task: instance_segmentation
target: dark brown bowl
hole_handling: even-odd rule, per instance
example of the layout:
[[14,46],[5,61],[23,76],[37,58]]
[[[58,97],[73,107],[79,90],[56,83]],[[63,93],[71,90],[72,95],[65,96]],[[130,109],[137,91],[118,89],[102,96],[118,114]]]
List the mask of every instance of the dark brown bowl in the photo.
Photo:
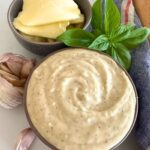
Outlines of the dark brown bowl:
[[[31,74],[30,75],[26,83],[24,97],[24,107],[26,116],[31,128],[32,128],[32,129],[37,136],[38,138],[39,136],[40,140],[53,150],[60,150],[55,147],[55,146],[50,143],[43,137],[42,136],[35,127],[31,120],[30,116],[28,112],[26,100],[27,92],[28,85],[33,72],[35,72],[33,71],[37,69],[35,68],[38,68],[40,64],[41,64],[47,59],[53,55],[61,51],[69,49],[70,51],[70,49],[74,50],[77,48],[65,48],[54,52],[50,54],[46,57],[41,60],[42,61],[38,63]],[[135,92],[136,98],[136,103],[135,110],[134,119],[130,128],[126,135],[125,135],[123,139],[122,138],[118,144],[117,144],[112,148],[109,150],[114,150],[124,142],[127,138],[133,129],[136,122],[137,117],[138,113],[138,96],[136,88],[133,81],[132,80],[130,76],[126,70],[119,64],[116,61],[116,63],[118,66],[119,67],[123,70],[129,79],[130,80]],[[115,62],[110,56],[105,53],[96,51],[96,52],[102,54],[100,55],[104,55],[110,58]],[[84,49],[86,50],[91,50],[89,49]],[[81,48],[83,49],[85,48]]]
[[[13,23],[14,17],[15,19],[20,11],[21,11],[23,3],[23,0],[13,0],[8,10],[7,16],[9,25],[14,35],[21,45],[27,49],[28,50],[36,54],[41,55],[46,55],[56,50],[66,47],[62,42],[49,43],[47,42],[35,42],[27,39],[18,32],[13,25],[12,21]],[[86,30],[88,30],[91,20],[92,14],[91,6],[89,1],[87,0],[75,0],[75,1],[78,5],[81,11],[85,16],[85,21],[83,29]]]

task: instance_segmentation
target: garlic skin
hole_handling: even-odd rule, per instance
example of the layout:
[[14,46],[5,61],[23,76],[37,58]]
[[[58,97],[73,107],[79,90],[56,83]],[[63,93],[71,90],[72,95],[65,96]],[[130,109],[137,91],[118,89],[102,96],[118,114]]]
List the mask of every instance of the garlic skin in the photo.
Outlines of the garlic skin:
[[4,108],[11,109],[17,106],[22,103],[22,93],[6,80],[4,78],[0,77],[0,105],[4,107]]
[[24,86],[28,77],[35,65],[35,60],[29,59],[23,56],[16,54],[10,53],[6,53],[0,56],[0,106],[1,106],[7,109],[12,109],[15,107],[16,107],[21,104],[23,100],[23,96]]
[[23,130],[19,133],[16,145],[16,149],[14,150],[29,150],[29,149],[31,145],[35,139],[36,137],[33,131],[29,128]]

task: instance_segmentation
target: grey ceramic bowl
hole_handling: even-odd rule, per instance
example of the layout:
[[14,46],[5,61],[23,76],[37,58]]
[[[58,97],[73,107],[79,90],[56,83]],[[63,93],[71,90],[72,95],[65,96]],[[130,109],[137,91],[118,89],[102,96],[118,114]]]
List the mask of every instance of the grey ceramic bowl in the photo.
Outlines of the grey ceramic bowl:
[[[37,136],[38,137],[39,137],[41,141],[47,145],[47,146],[53,150],[60,150],[46,140],[38,131],[32,122],[28,111],[27,102],[27,91],[30,79],[31,79],[32,75],[32,74],[39,66],[40,65],[47,59],[55,54],[65,50],[71,49],[74,50],[77,48],[65,48],[54,52],[50,54],[46,57],[44,57],[42,61],[37,64],[33,71],[30,75],[26,83],[24,97],[24,107],[27,119],[30,125],[30,126],[34,132]],[[121,68],[122,72],[123,70],[125,74],[126,74],[132,85],[133,86],[136,98],[136,102],[134,118],[132,124],[130,128],[122,140],[121,138],[120,140],[115,146],[108,150],[114,150],[124,142],[127,138],[131,132],[134,127],[134,125],[135,125],[138,113],[138,96],[136,88],[133,81],[132,80],[130,76],[126,70],[119,64],[116,62],[115,62],[118,67]],[[110,56],[105,53],[96,51],[98,53],[101,55],[103,55],[107,56],[107,57],[112,59],[114,61]],[[87,50],[91,50],[89,49],[84,49]]]
[[[7,13],[8,21],[9,25],[12,31],[16,38],[22,46],[26,48],[28,50],[34,53],[41,55],[46,55],[56,50],[66,47],[63,43],[59,42],[52,43],[44,42],[35,42],[27,39],[22,36],[14,27],[12,23],[15,17],[17,17],[18,13],[21,11],[23,3],[23,0],[13,0],[13,1],[10,6],[8,10],[8,15]],[[83,29],[88,30],[90,23],[92,15],[92,12],[90,2],[87,0],[74,0],[78,5],[81,11],[85,16],[85,21]]]

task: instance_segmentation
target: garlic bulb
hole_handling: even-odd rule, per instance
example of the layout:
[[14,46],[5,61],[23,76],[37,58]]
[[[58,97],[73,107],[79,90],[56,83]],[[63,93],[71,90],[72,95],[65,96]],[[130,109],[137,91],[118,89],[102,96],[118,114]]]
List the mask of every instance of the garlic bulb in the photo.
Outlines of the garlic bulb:
[[22,130],[24,131],[21,131],[18,137],[18,139],[16,145],[16,150],[28,150],[32,143],[35,139],[36,137],[33,131],[29,128],[26,129]]
[[7,53],[0,56],[0,105],[4,107],[4,108],[11,109],[17,106],[22,103],[23,95],[23,91],[25,83],[27,79],[35,64],[35,60],[29,59],[19,55],[10,53]]

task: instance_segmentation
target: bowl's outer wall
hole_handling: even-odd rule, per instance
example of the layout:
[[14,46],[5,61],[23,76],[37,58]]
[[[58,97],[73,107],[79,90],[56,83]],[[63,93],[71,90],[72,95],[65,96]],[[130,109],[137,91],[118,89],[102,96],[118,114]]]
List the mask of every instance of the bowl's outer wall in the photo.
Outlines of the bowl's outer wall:
[[[59,42],[53,43],[54,44],[47,43],[33,42],[26,39],[15,29],[12,23],[14,19],[14,17],[15,19],[20,11],[21,11],[23,3],[23,0],[14,0],[11,5],[8,11],[8,22],[12,31],[16,38],[22,46],[31,52],[35,53],[36,54],[45,56],[46,55],[52,52],[63,48],[66,47],[63,43]],[[75,1],[78,5],[82,12],[85,16],[85,22],[84,29],[87,30],[89,29],[89,27],[91,19],[92,14],[91,10],[91,6],[88,0],[75,0]]]

